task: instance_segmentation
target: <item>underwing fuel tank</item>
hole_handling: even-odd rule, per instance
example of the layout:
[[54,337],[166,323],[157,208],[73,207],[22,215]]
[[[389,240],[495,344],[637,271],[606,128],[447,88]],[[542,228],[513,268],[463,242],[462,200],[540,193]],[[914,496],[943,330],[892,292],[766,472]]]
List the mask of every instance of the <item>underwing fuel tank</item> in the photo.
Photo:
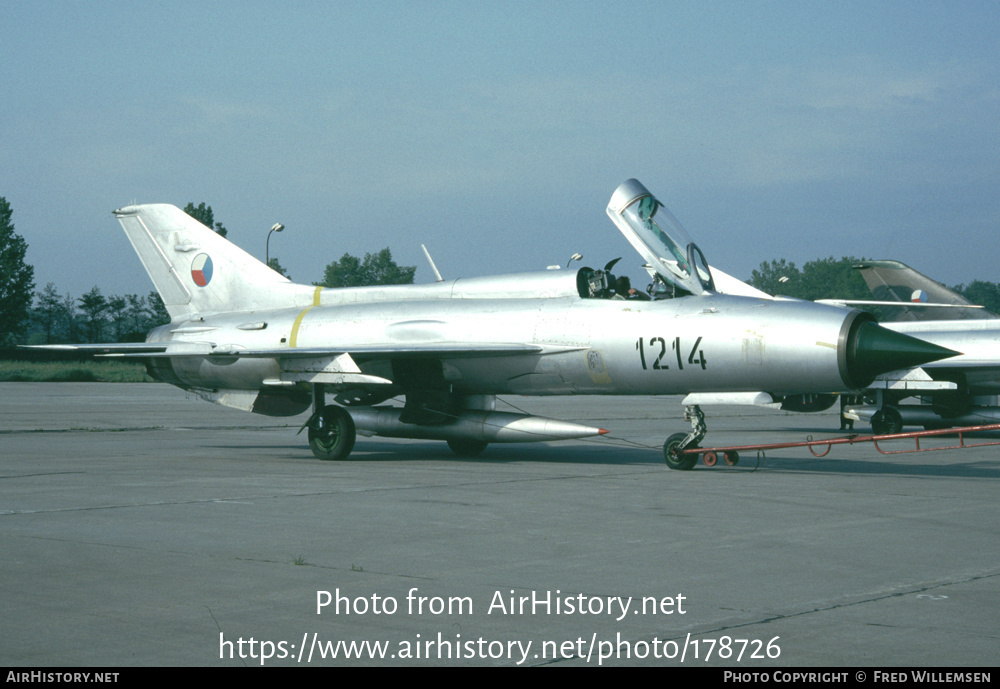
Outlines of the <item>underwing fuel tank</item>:
[[388,437],[447,440],[465,440],[492,443],[512,443],[565,440],[607,434],[607,430],[566,421],[506,412],[467,410],[457,412],[454,422],[446,425],[418,425],[400,422],[401,408],[387,407],[351,407],[350,413],[358,432]]
[[[973,426],[1000,423],[1000,407],[990,406],[980,406],[968,413],[955,416],[944,417],[930,405],[899,405],[891,408],[899,413],[899,420],[902,426],[924,426],[928,428],[939,428],[957,426]],[[876,406],[866,405],[864,406],[849,406],[844,412],[852,418],[869,422],[881,410]]]

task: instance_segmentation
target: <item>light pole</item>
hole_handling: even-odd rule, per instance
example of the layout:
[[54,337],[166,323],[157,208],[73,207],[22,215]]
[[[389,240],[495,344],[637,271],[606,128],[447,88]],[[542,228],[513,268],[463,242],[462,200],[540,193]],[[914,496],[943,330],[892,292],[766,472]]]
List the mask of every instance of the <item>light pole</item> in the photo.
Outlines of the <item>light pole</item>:
[[265,262],[269,267],[269,243],[271,234],[275,232],[279,232],[283,231],[284,227],[281,223],[275,223],[272,227],[267,236],[266,245],[266,258]]

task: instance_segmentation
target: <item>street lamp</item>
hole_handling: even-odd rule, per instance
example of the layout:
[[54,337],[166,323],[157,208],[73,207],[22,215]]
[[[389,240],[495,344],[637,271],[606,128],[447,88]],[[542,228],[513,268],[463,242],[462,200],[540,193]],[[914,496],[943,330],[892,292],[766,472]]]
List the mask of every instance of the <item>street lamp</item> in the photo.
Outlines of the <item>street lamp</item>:
[[281,223],[275,223],[272,227],[267,236],[266,247],[266,258],[265,263],[269,266],[269,243],[271,234],[275,232],[279,232],[283,231],[284,227]]

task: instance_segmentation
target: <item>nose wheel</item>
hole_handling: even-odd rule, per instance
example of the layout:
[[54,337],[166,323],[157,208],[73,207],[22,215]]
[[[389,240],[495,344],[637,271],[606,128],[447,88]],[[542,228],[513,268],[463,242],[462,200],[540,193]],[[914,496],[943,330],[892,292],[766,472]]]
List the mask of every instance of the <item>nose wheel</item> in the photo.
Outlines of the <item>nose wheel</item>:
[[697,463],[698,453],[682,453],[683,450],[697,449],[707,432],[704,414],[698,405],[692,405],[685,408],[685,419],[691,423],[693,430],[689,433],[677,433],[668,437],[663,448],[664,459],[669,468],[679,470],[690,470]]
[[697,462],[698,458],[698,454],[680,454],[680,450],[685,449],[693,449],[697,448],[697,443],[685,447],[684,442],[688,437],[689,434],[681,433],[676,433],[667,438],[663,448],[664,460],[669,468],[677,470],[689,470],[693,468]]
[[[678,433],[669,437],[664,446],[664,458],[668,467],[679,470],[689,470],[695,466],[699,455],[695,453],[680,453],[681,449],[698,449],[697,444],[682,448],[682,443],[688,434]],[[703,464],[708,467],[713,467],[717,465],[720,458],[728,466],[736,466],[739,461],[739,453],[734,450],[727,450],[721,453],[709,450],[701,454]]]

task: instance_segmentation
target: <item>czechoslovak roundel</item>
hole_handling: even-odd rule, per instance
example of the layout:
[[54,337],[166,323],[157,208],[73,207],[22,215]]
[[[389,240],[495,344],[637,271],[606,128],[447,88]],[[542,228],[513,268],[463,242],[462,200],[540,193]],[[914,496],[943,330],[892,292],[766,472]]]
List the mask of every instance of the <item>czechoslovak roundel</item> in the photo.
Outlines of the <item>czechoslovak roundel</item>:
[[203,253],[196,256],[192,262],[191,275],[196,285],[203,287],[207,285],[212,279],[213,267],[213,263],[208,254]]

